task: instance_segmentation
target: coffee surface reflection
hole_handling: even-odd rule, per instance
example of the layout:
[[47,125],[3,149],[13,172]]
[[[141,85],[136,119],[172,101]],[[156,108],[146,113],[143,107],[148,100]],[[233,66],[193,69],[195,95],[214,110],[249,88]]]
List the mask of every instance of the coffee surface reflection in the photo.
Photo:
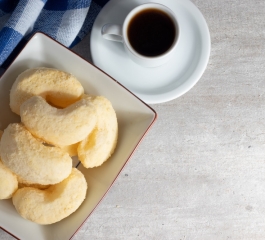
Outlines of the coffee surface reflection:
[[169,50],[173,43],[177,34],[174,22],[172,20],[166,13],[157,9],[147,9],[138,13],[131,19],[129,23],[127,32],[129,41],[134,50],[140,54],[145,56],[152,57],[158,56],[164,53]]

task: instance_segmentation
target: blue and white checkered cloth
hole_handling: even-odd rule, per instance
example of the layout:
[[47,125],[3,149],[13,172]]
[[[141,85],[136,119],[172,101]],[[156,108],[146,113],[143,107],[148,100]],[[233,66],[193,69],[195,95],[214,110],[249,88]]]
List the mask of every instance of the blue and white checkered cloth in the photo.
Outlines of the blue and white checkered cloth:
[[66,46],[71,47],[78,43],[88,32],[90,32],[94,21],[98,13],[108,0],[0,0],[0,67],[11,58],[19,47],[21,45],[27,41],[35,32],[40,31],[45,33],[54,39]]

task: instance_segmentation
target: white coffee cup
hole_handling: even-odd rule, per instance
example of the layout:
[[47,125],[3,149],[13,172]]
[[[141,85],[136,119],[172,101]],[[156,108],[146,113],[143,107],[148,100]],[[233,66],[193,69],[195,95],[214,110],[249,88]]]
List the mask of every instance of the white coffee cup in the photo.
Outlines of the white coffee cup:
[[[156,3],[147,3],[140,5],[135,8],[129,12],[124,21],[122,25],[108,23],[103,26],[101,32],[104,39],[120,42],[124,44],[125,50],[131,59],[135,62],[142,66],[147,67],[156,67],[164,64],[169,61],[173,54],[176,48],[180,34],[179,24],[176,17],[172,11],[164,5]],[[136,50],[132,45],[128,36],[128,29],[131,22],[137,14],[137,16],[148,10],[152,10],[161,12],[167,16],[171,20],[175,33],[171,40],[172,44],[163,52],[157,55],[153,56],[146,55]]]

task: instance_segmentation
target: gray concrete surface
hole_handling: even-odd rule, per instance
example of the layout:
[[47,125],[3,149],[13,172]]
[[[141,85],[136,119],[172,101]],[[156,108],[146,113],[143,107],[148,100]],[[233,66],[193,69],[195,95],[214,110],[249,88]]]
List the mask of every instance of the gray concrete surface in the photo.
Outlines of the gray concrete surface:
[[[211,57],[206,71],[195,87],[182,97],[166,103],[151,106],[158,112],[159,118],[155,125],[144,140],[104,200],[72,240],[133,240],[137,239],[170,240],[221,240],[225,239],[244,240],[252,239],[261,240],[265,238],[265,65],[265,0],[194,0],[195,5],[201,10],[209,26],[212,43]],[[73,50],[90,60],[89,43],[89,35]],[[0,240],[13,240],[11,236],[0,230]]]

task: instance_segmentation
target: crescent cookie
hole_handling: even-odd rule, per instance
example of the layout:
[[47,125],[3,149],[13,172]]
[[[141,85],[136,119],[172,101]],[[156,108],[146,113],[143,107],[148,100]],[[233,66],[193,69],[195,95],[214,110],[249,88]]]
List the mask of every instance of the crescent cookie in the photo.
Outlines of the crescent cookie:
[[116,146],[118,134],[118,125],[116,115],[111,103],[109,100],[102,96],[94,96],[96,97],[88,96],[84,97],[90,99],[97,109],[97,123],[94,129],[84,140],[79,143],[77,150],[79,158],[84,167],[89,168],[97,167],[101,165],[110,157],[114,150]]
[[59,109],[51,106],[40,96],[34,96],[24,102],[21,106],[20,110],[21,120],[30,132],[37,137],[42,139],[46,142],[57,146],[57,145],[61,146],[74,144],[84,139],[93,129],[96,123],[97,118],[96,114],[96,110],[92,102],[88,99],[82,99],[71,105],[63,109]]
[[77,210],[84,200],[86,196],[87,184],[83,174],[75,168],[73,168],[71,173],[68,178],[59,183],[55,185],[50,186],[48,189],[42,190],[30,187],[26,187],[18,190],[14,195],[12,199],[15,207],[18,213],[24,218],[39,224],[51,224],[59,221],[68,216]]
[[18,188],[18,181],[16,175],[14,174],[6,167],[4,165],[1,161],[1,158],[0,161],[0,199],[7,199],[11,198],[13,194]]
[[71,145],[61,146],[57,146],[60,148],[64,151],[68,153],[71,157],[76,156],[77,156],[77,150],[79,143],[79,142],[76,143]]
[[[11,172],[7,167],[5,167],[0,158],[0,199],[6,199],[11,198],[13,194],[18,188],[18,183],[16,175]],[[0,129],[0,140],[3,133]]]
[[84,91],[84,90],[80,82],[72,75],[68,73],[56,69],[48,68],[37,68],[33,69],[29,69],[20,74],[15,81],[11,89],[10,96],[10,106],[12,111],[19,115],[20,113],[20,107],[22,103],[31,97],[38,95],[44,98],[53,105],[62,108],[66,107],[80,99]]
[[39,184],[44,185],[55,184],[68,177],[71,172],[72,166],[72,160],[70,156],[59,148],[57,147],[51,147],[43,145],[39,140],[35,139],[27,129],[22,124],[14,123],[8,126],[4,131],[1,141],[0,150],[1,158],[4,165],[17,175],[19,182],[33,184]]

